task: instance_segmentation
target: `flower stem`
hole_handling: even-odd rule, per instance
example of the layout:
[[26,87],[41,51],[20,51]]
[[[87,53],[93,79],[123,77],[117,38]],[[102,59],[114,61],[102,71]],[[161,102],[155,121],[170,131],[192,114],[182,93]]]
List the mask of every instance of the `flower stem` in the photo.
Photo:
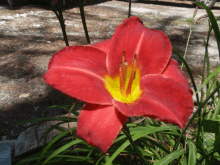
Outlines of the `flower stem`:
[[130,142],[130,143],[134,149],[135,151],[139,156],[143,164],[144,163],[145,165],[149,164],[144,158],[142,154],[135,144],[130,134],[129,128],[128,128],[126,124],[125,124],[123,128],[123,131],[124,133],[127,137]]
[[59,15],[57,12],[55,6],[52,5],[52,9],[56,15],[60,23],[60,24],[63,34],[66,45],[67,46],[69,46],[68,40],[65,27],[63,16],[62,11],[62,5],[60,0],[59,1],[59,3],[57,8],[58,8]]
[[90,44],[90,40],[88,32],[85,18],[84,9],[83,0],[79,0],[79,4],[81,17],[84,29],[85,35],[86,35],[87,43]]
[[129,7],[128,14],[128,18],[130,18],[131,14],[131,0],[129,0]]

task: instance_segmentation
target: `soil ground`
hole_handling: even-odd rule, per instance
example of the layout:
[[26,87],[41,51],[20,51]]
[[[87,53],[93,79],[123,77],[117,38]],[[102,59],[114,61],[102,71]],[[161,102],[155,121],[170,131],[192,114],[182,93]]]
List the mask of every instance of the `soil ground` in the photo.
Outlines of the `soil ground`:
[[[6,3],[2,3],[0,7],[0,130],[4,130],[17,122],[38,117],[49,116],[55,116],[65,113],[60,109],[50,110],[48,106],[57,105],[73,104],[75,100],[53,89],[44,83],[42,76],[47,71],[47,65],[50,59],[55,52],[65,47],[61,29],[58,21],[55,15],[46,4],[42,5],[38,4],[22,6],[13,9]],[[185,49],[189,33],[189,29],[194,9],[190,2],[148,1],[142,1],[137,3],[132,3],[132,15],[139,16],[147,27],[163,31],[169,37],[174,48],[183,54]],[[85,5],[85,12],[88,29],[91,40],[91,44],[108,39],[112,36],[116,27],[127,17],[128,9],[128,3],[123,1],[105,1],[100,2],[96,1],[87,1]],[[207,35],[208,29],[208,19],[206,18],[198,21],[193,30],[186,58],[192,68],[194,75],[197,79],[197,83],[200,83],[198,78],[201,73],[201,69],[204,53],[203,37]],[[76,4],[73,4],[63,11],[65,21],[67,34],[70,45],[82,45],[87,44],[82,26],[79,9]],[[216,65],[219,58],[214,35],[212,32],[209,47],[211,64]],[[17,137],[21,131],[28,127],[32,124],[30,123],[5,131],[2,135],[6,139],[12,139]],[[216,16],[220,15],[220,6],[219,4],[212,10]],[[205,10],[199,9],[196,19],[205,14]],[[173,57],[179,62],[181,61],[173,54]]]

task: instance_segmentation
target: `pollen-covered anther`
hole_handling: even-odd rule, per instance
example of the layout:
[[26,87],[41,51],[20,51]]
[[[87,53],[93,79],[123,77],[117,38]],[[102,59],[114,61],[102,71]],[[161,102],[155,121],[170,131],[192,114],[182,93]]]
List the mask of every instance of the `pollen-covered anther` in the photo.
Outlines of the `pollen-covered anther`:
[[132,63],[132,68],[129,80],[126,92],[126,95],[132,94],[131,93],[132,84],[135,78],[136,72],[135,70],[137,58],[137,54],[135,54],[134,59]]

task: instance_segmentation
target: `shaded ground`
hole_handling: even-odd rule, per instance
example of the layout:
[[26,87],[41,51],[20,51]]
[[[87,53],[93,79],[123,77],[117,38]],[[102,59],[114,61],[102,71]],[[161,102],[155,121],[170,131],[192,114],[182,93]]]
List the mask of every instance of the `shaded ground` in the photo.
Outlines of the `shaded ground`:
[[[55,105],[72,104],[74,100],[46,85],[41,77],[46,71],[49,60],[56,51],[65,47],[61,30],[59,23],[54,13],[48,8],[34,5],[24,6],[11,10],[7,4],[3,4],[0,8],[0,128],[2,130],[14,124],[19,121],[37,117],[58,115],[64,113],[59,109],[53,110],[49,110],[48,106]],[[145,26],[165,32],[169,37],[172,43],[173,47],[183,55],[189,32],[190,19],[192,18],[194,9],[190,3],[183,4],[179,3],[162,2],[152,3],[143,1],[142,3],[136,3],[132,4],[132,15],[139,16],[143,21]],[[127,16],[128,3],[121,1],[111,1],[104,2],[100,3],[86,2],[85,11],[91,43],[102,41],[111,37],[115,29]],[[208,28],[207,19],[202,19],[197,24],[192,35],[186,58],[193,68],[193,73],[197,78],[201,71],[202,60],[204,55],[203,36],[207,35]],[[70,45],[78,45],[86,44],[83,28],[81,22],[80,13],[78,8],[73,6],[63,12],[64,15],[67,33]],[[211,64],[215,65],[218,60],[218,54],[213,33],[210,42],[210,49]],[[6,139],[16,138],[22,130],[23,130],[31,125],[28,124],[3,133]],[[213,10],[216,16],[220,14],[218,4]],[[203,10],[199,10],[197,18],[206,12]],[[172,56],[179,61],[175,55]]]

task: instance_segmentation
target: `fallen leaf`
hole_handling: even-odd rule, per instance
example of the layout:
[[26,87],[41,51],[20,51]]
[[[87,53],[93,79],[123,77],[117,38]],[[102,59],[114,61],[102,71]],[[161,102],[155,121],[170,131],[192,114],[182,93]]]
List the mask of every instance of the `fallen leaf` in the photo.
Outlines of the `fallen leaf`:
[[18,97],[21,98],[25,98],[30,96],[30,93],[26,93],[28,94],[22,94]]

